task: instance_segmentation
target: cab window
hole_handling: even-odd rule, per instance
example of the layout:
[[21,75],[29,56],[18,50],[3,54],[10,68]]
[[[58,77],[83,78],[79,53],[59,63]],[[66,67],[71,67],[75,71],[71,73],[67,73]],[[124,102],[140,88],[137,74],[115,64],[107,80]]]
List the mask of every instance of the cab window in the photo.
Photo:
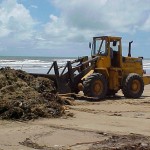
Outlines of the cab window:
[[107,55],[108,51],[107,53],[106,46],[106,41],[101,39],[96,39],[95,42],[95,48],[94,49],[96,50],[93,50],[97,53],[95,54],[103,55]]
[[[112,41],[111,43],[110,41],[110,46],[113,50],[114,51],[118,51],[119,42],[118,41]],[[115,42],[115,44],[113,43]]]

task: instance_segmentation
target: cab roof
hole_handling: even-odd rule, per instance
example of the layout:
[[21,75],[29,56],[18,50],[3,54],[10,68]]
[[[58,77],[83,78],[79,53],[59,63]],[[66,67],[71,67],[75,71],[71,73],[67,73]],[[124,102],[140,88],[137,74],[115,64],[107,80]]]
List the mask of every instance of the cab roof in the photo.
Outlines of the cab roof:
[[123,38],[121,37],[109,36],[100,36],[98,37],[93,37],[93,39],[105,39],[103,40],[108,39],[111,41],[117,40],[121,40]]

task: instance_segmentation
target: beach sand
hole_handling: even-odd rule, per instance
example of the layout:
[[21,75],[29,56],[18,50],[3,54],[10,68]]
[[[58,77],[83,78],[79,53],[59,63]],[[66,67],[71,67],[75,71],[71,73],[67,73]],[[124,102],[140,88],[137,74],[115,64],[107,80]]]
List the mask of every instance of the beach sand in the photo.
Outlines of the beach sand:
[[[16,121],[12,121],[0,120],[0,150],[26,150],[41,149],[45,150],[56,149],[69,149],[73,150],[76,149],[80,150],[93,149],[98,149],[105,139],[105,144],[111,149],[110,138],[114,143],[114,140],[120,143],[120,145],[126,144],[125,143],[124,139],[128,139],[129,143],[131,144],[136,141],[140,142],[142,146],[148,146],[147,141],[146,141],[150,136],[150,86],[145,86],[145,89],[143,95],[140,99],[125,99],[120,91],[115,98],[110,98],[100,102],[90,102],[83,100],[76,100],[73,106],[69,106],[67,111],[74,114],[72,117],[66,117],[51,119],[39,119],[34,121],[20,122]],[[117,141],[117,138],[121,138],[121,139]],[[135,136],[132,138],[129,136]]]

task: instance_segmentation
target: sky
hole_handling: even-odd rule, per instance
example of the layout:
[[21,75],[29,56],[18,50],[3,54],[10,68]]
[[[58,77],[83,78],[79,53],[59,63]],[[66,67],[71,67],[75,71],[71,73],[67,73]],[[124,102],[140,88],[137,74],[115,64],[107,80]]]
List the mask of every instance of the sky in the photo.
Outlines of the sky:
[[70,57],[75,57],[89,55],[92,53],[88,46],[93,36],[104,36],[102,35],[118,36],[122,37],[123,51],[123,55],[126,56],[128,49],[128,42],[133,40],[132,49],[132,56],[143,56],[146,58],[150,58],[150,0],[0,0],[0,56],[27,56]]

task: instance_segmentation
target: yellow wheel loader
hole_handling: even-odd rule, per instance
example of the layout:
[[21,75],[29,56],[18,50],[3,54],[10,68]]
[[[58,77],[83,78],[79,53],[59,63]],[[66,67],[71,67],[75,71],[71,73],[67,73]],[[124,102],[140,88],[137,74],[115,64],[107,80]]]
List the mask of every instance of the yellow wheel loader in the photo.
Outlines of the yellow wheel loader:
[[[130,98],[140,98],[144,90],[144,85],[150,84],[150,77],[144,75],[145,71],[143,69],[142,57],[135,58],[131,56],[131,45],[133,41],[129,42],[129,49],[127,57],[122,56],[122,48],[121,37],[103,36],[99,37],[93,37],[93,42],[88,45],[92,50],[91,57],[85,56],[77,59],[73,61],[68,61],[64,67],[58,66],[55,60],[47,73],[48,74],[32,74],[35,76],[43,76],[51,79],[55,82],[57,89],[58,93],[72,93],[70,92],[78,93],[79,91],[83,91],[84,95],[89,97],[93,97],[97,99],[102,99],[106,97],[106,96],[110,96],[114,95],[121,89],[125,97]],[[55,74],[49,74],[53,68]],[[61,68],[61,73],[60,71]]]

